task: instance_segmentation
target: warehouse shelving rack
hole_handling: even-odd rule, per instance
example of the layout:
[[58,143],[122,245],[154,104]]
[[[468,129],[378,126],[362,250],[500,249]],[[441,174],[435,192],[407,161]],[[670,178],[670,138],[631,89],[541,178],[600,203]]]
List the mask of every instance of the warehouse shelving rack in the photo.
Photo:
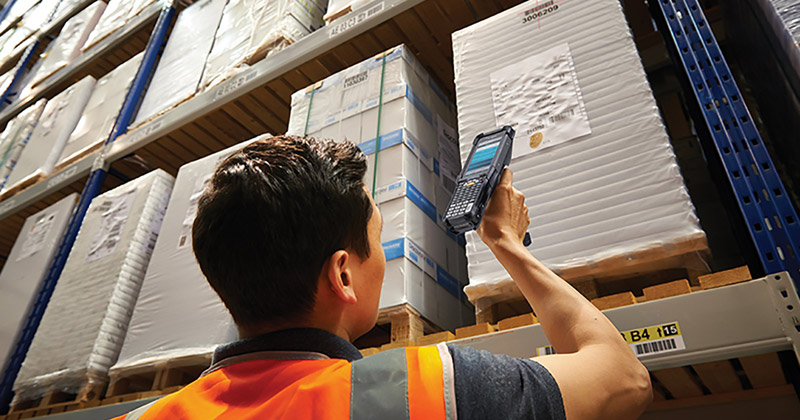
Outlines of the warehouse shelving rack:
[[[162,115],[128,131],[135,107],[143,93],[144,82],[151,76],[155,62],[147,58],[142,65],[113,131],[102,150],[79,161],[28,189],[0,203],[0,220],[14,218],[10,228],[0,231],[0,242],[5,235],[9,250],[24,217],[84,185],[79,206],[60,248],[38,303],[43,311],[89,202],[98,194],[109,170],[133,156],[174,174],[182,164],[265,132],[280,133],[286,130],[292,93],[338,71],[400,43],[407,43],[449,95],[453,96],[453,63],[447,58],[451,52],[450,33],[522,2],[518,0],[475,1],[459,0],[375,0],[290,46],[254,64],[236,76],[199,94]],[[798,354],[800,316],[796,282],[799,276],[795,267],[770,263],[764,270],[776,274],[736,286],[706,291],[608,311],[609,316],[620,329],[641,327],[643,322],[658,323],[670,319],[679,321],[687,337],[701,337],[696,341],[687,341],[687,350],[644,359],[649,368],[670,367],[728,357],[792,349]],[[530,357],[538,346],[547,344],[540,326],[535,325],[456,342],[501,353]],[[133,402],[56,415],[47,418],[104,418],[123,413],[151,400]],[[167,14],[176,12],[169,6],[157,13],[158,19],[147,46],[148,58],[155,58],[166,40]],[[776,243],[769,228],[756,235],[765,250]],[[719,324],[733,319],[745,326],[733,332],[719,329]],[[7,401],[15,372],[3,378],[2,397]],[[750,157],[753,163],[770,163],[763,147],[758,155]],[[120,165],[122,175],[134,177],[143,170]],[[14,104],[0,112],[0,122],[4,123],[12,114]],[[776,241],[781,244],[798,239],[791,231]],[[34,328],[42,313],[34,312],[28,324]],[[776,209],[768,215],[788,215],[787,209]],[[40,95],[47,97],[58,92],[58,86]],[[737,117],[747,109],[736,108],[732,111]],[[675,42],[675,37],[665,37],[667,44]],[[739,161],[748,162],[747,156],[736,156]],[[125,45],[124,39],[113,45]],[[762,176],[763,170],[751,175]]]

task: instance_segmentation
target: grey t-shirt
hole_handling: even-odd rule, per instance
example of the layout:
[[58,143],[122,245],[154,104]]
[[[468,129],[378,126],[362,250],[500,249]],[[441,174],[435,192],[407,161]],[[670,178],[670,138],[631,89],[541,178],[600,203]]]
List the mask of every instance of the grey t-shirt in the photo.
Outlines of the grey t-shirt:
[[453,356],[457,413],[458,420],[483,419],[524,419],[547,420],[552,419],[565,420],[565,414],[561,393],[555,380],[546,368],[534,361],[526,359],[519,359],[466,347],[460,348],[452,344],[447,346]]

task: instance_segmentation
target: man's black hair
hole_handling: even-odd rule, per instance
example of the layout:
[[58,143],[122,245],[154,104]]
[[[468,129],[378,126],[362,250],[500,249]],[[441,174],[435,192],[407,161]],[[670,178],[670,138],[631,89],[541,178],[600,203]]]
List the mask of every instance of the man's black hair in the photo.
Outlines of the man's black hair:
[[218,167],[198,202],[197,214],[192,229],[194,254],[204,275],[225,304],[237,324],[247,326],[292,319],[310,313],[315,300],[318,278],[325,260],[338,250],[347,249],[364,259],[370,256],[366,225],[372,214],[372,205],[364,188],[363,179],[367,169],[365,156],[354,143],[323,140],[285,135],[254,142],[226,159]]

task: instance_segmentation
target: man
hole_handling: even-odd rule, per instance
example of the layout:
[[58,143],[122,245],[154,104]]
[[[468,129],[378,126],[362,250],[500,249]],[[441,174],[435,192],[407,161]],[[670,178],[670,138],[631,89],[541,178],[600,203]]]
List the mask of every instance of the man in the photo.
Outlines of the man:
[[529,221],[523,195],[512,187],[512,173],[507,169],[488,206],[477,232],[514,279],[534,310],[557,354],[526,361],[450,345],[390,350],[364,359],[350,343],[371,329],[376,321],[385,263],[380,237],[383,219],[365,187],[366,157],[353,143],[280,136],[253,143],[222,162],[199,201],[192,232],[194,251],[201,269],[230,312],[239,329],[240,340],[216,349],[212,365],[200,378],[179,391],[127,415],[128,419],[274,418],[297,419],[604,419],[638,418],[651,399],[650,377],[613,325],[581,295],[532,256],[521,243]]

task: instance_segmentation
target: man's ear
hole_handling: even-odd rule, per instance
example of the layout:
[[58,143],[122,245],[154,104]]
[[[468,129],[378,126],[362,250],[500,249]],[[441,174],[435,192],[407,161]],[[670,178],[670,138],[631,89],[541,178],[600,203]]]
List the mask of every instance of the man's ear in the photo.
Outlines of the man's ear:
[[339,250],[330,256],[324,267],[326,278],[331,289],[334,294],[346,303],[353,304],[357,302],[357,297],[354,289],[353,280],[353,273],[350,264],[354,261],[347,251],[343,250]]

